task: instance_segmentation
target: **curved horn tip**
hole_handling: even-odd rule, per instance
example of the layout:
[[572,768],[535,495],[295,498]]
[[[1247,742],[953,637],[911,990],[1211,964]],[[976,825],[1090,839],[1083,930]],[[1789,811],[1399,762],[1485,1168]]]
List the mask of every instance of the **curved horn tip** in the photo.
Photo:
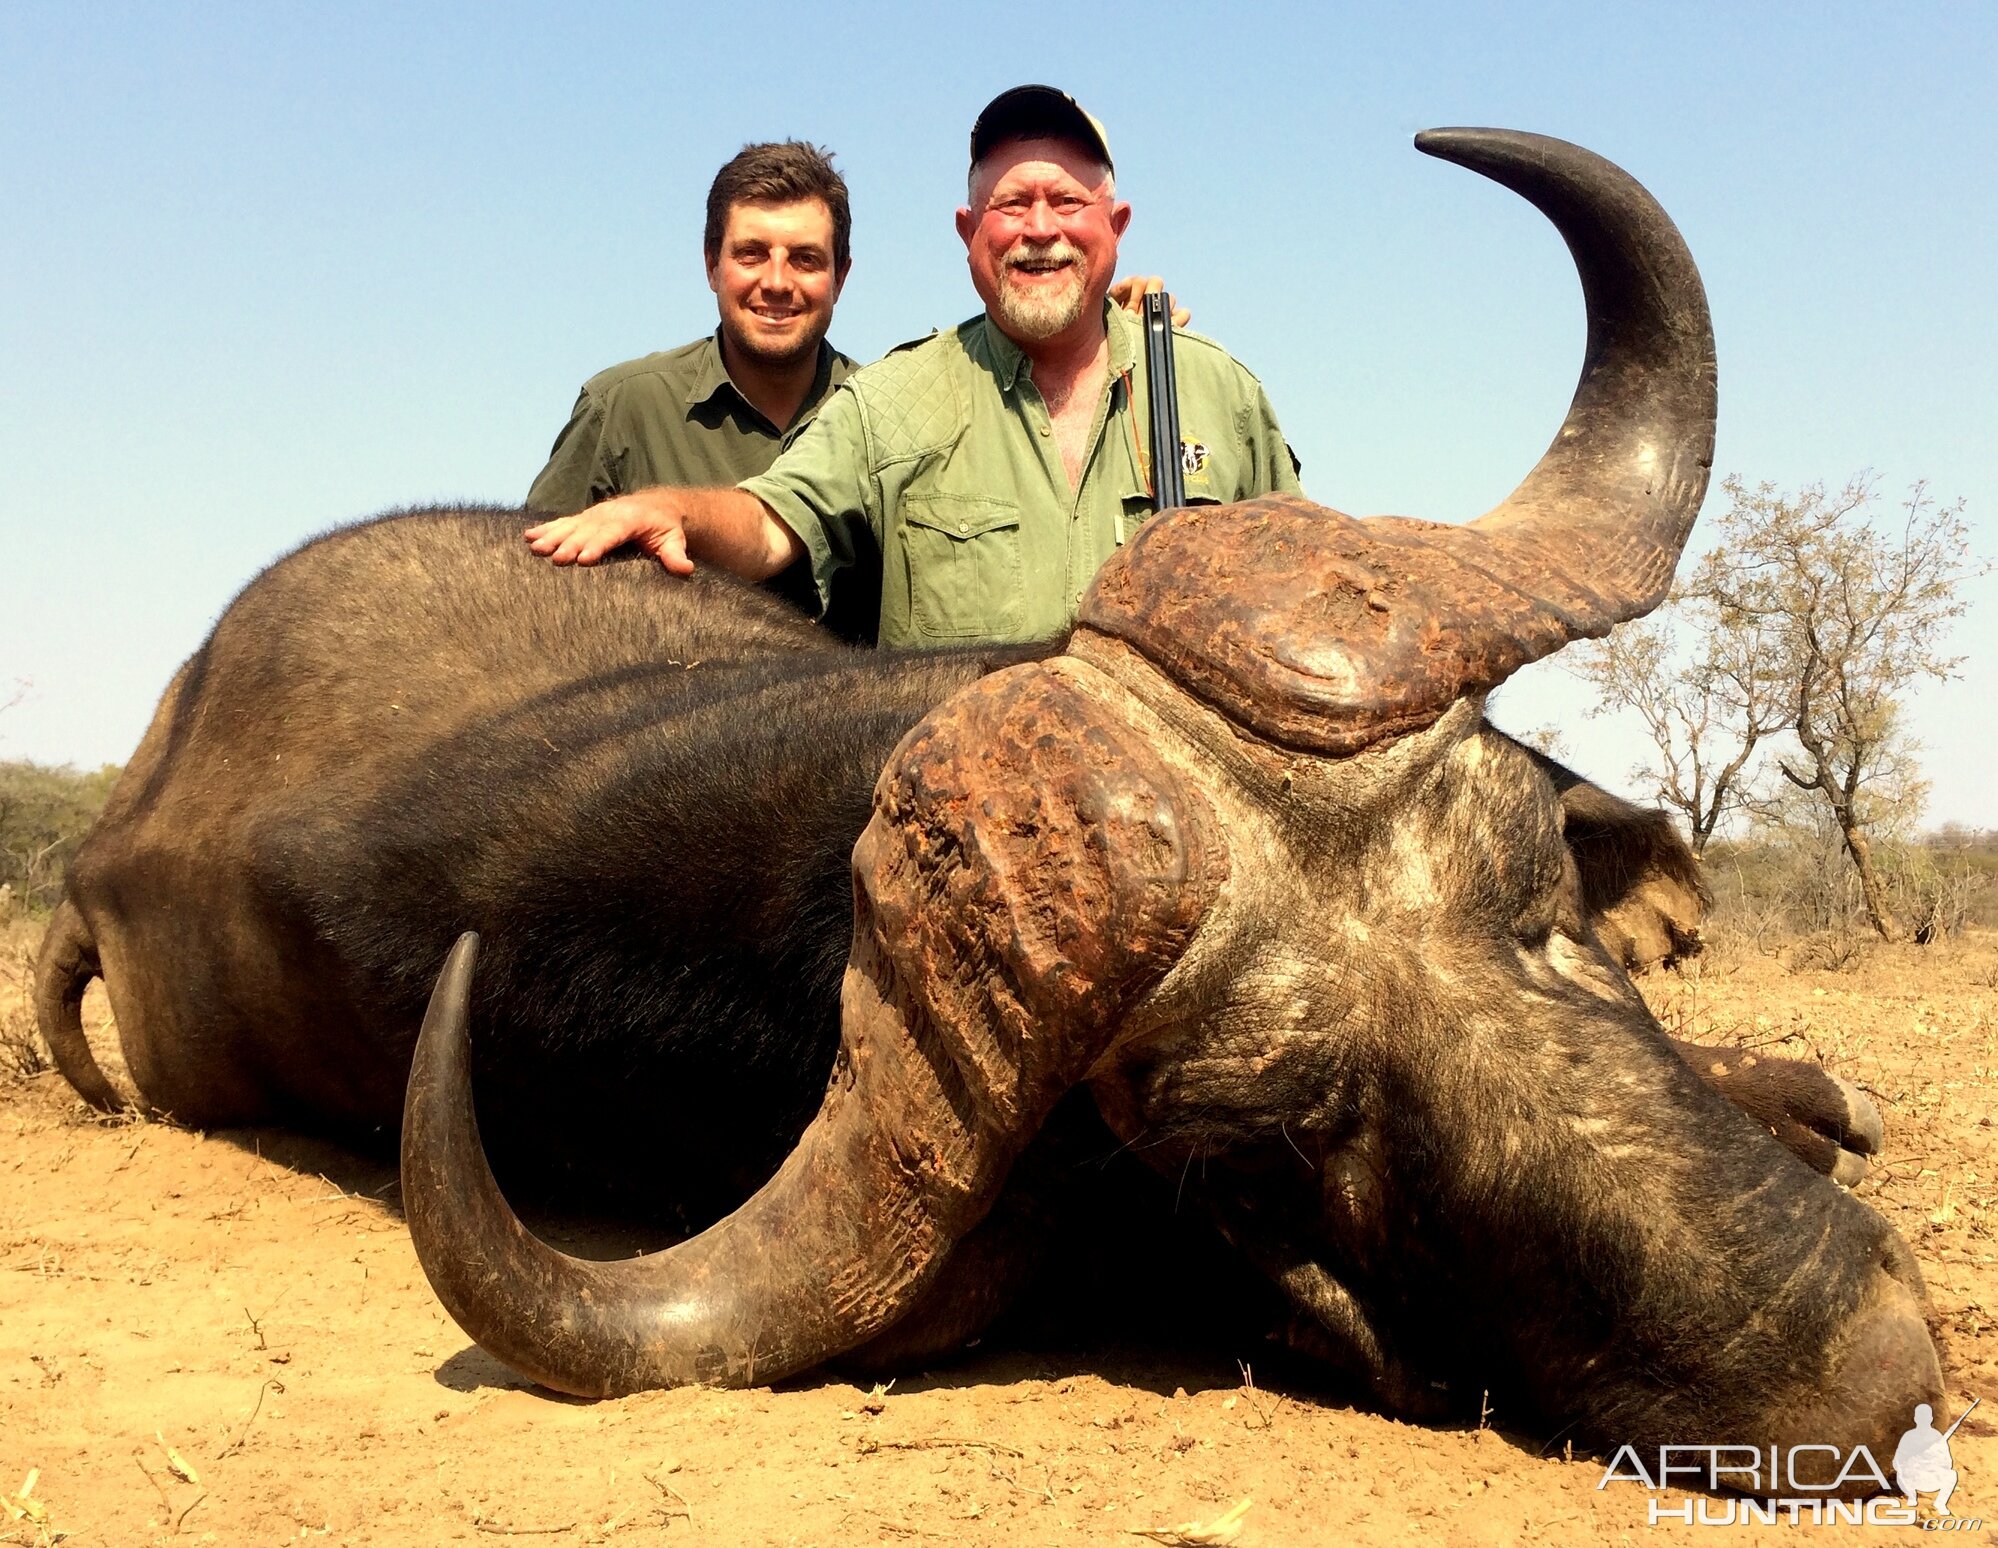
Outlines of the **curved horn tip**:
[[1448,149],[1451,143],[1463,136],[1488,134],[1503,131],[1471,126],[1438,126],[1418,131],[1412,139],[1416,149],[1426,154],[1439,154]]
[[438,974],[420,1026],[409,1094],[405,1096],[405,1126],[414,1115],[417,1091],[425,1075],[450,1063],[463,1061],[472,985],[480,944],[479,934],[466,930],[452,945]]
[[1545,138],[1522,131],[1478,126],[1440,126],[1419,131],[1413,138],[1414,148],[1425,154],[1447,160],[1458,160],[1466,152],[1504,142],[1536,141]]
[[1523,130],[1476,126],[1452,126],[1427,129],[1416,134],[1412,143],[1419,152],[1493,177],[1496,169],[1551,165],[1578,168],[1600,165],[1621,174],[1621,169],[1586,148],[1560,138]]
[[462,1005],[467,1002],[481,941],[478,932],[468,930],[459,935],[447,954],[432,994],[433,1008],[440,1001],[448,999]]

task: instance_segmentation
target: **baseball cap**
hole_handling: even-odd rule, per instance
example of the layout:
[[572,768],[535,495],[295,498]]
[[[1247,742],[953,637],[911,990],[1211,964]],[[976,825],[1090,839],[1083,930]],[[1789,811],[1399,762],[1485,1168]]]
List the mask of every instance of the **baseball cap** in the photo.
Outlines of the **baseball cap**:
[[1100,155],[1106,167],[1115,168],[1102,124],[1066,93],[1045,85],[1023,85],[1004,91],[987,104],[975,120],[970,139],[970,161],[974,167],[995,146],[1016,139],[1050,137],[1073,141]]

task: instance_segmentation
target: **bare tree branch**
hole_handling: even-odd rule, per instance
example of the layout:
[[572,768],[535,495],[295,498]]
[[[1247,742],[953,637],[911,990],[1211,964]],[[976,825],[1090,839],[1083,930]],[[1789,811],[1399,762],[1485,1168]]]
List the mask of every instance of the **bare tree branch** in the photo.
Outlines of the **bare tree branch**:
[[1901,726],[1901,702],[1919,679],[1949,677],[1960,661],[1940,650],[1950,624],[1962,611],[1958,584],[1977,568],[1970,555],[1963,501],[1939,507],[1920,482],[1909,491],[1895,532],[1877,518],[1876,480],[1862,473],[1832,495],[1817,484],[1791,494],[1731,477],[1722,485],[1732,504],[1720,523],[1720,537],[1683,591],[1688,606],[1709,608],[1725,633],[1753,624],[1764,631],[1769,650],[1762,679],[1800,756],[1776,761],[1787,782],[1822,799],[1843,840],[1874,928],[1888,940],[1905,936],[1872,861],[1872,838],[1918,803],[1922,784]]

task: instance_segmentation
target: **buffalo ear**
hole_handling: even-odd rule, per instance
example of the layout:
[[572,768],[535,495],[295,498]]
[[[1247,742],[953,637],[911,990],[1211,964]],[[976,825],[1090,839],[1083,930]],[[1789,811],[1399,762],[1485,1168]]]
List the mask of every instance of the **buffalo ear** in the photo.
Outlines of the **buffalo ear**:
[[1668,1040],[1686,1063],[1724,1097],[1770,1131],[1788,1149],[1815,1170],[1850,1188],[1862,1179],[1885,1143],[1884,1122],[1877,1106],[1866,1093],[1833,1072],[1809,1061],[1777,1057],[1751,1049],[1697,1044],[1674,1038]]
[[1535,749],[1518,744],[1552,781],[1562,804],[1565,840],[1579,877],[1584,916],[1603,948],[1629,972],[1640,973],[1658,965],[1669,967],[1702,951],[1700,928],[1711,901],[1698,860],[1666,813],[1621,800]]

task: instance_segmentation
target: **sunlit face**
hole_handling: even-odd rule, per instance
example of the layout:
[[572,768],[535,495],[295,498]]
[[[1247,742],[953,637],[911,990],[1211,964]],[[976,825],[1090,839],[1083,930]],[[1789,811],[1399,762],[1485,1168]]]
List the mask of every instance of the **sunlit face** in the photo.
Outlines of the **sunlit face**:
[[1007,334],[1023,344],[1056,337],[1100,309],[1114,274],[1119,239],[1130,219],[1130,206],[1115,201],[1113,184],[1105,168],[1081,148],[1062,140],[1016,141],[996,149],[975,169],[969,205],[958,210],[955,224],[965,245],[973,284],[986,308]]
[[740,355],[766,365],[785,366],[815,352],[828,329],[846,272],[835,269],[832,215],[822,199],[809,199],[785,204],[738,203],[729,210],[718,255],[708,268],[708,281],[717,298],[724,337]]

